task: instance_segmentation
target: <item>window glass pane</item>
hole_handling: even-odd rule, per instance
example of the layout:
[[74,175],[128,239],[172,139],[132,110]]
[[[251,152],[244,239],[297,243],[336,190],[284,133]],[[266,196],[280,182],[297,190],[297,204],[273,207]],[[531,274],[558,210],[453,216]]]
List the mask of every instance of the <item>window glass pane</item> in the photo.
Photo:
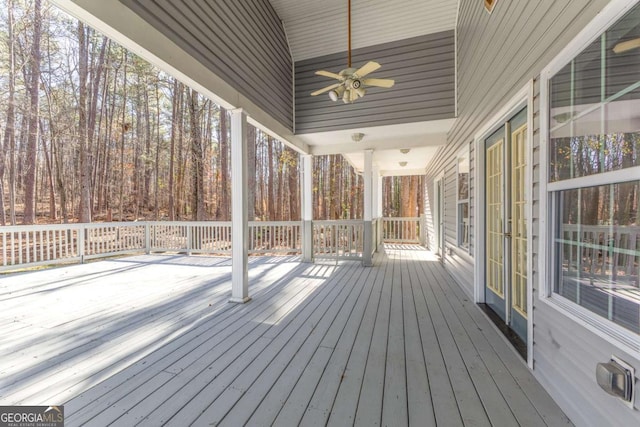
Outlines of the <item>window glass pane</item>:
[[465,200],[469,198],[469,159],[467,155],[458,159],[458,200]]
[[464,248],[468,248],[469,242],[469,202],[458,203],[458,216],[459,220],[458,229],[458,245]]
[[[633,43],[640,38],[640,7],[636,6],[605,33],[604,42],[606,49],[606,89],[605,96],[609,98],[623,91],[627,88],[637,83],[640,69],[640,56],[638,53],[638,49]],[[633,99],[640,99],[637,91]]]
[[640,226],[638,222],[638,208],[640,193],[640,181],[629,182],[555,192],[555,198],[558,210],[558,223],[555,239],[557,254],[559,259],[557,277],[554,288],[555,292],[601,316],[640,334]]
[[549,113],[550,133],[550,181],[556,181],[591,175],[640,165],[640,117],[637,113],[640,109],[640,5],[638,5],[578,55],[550,80],[550,109]]

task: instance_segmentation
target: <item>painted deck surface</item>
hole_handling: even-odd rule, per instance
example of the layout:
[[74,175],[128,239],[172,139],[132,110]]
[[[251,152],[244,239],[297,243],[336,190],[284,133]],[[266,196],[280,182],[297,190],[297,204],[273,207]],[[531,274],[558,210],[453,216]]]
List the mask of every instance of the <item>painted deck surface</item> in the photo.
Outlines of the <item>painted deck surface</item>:
[[428,251],[416,246],[393,245],[375,258],[375,266],[367,269],[357,262],[300,264],[296,257],[250,258],[251,303],[243,305],[230,304],[230,259],[168,255],[138,256],[0,277],[0,404],[65,404],[66,425],[170,425],[174,426],[239,425],[382,425],[557,426],[571,423],[542,388],[516,354]]

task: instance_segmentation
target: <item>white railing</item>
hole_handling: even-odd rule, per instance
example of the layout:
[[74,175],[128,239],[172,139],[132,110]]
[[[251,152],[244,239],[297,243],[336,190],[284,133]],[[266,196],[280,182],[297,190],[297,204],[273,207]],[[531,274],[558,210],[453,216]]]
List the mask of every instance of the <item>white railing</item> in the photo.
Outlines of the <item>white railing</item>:
[[639,268],[640,256],[640,226],[590,225],[562,224],[562,237],[555,240],[563,245],[563,266],[568,274],[578,274],[583,277],[594,279],[602,277],[607,277],[614,281],[621,280],[639,286],[640,278]]
[[382,240],[385,242],[394,243],[411,243],[420,244],[422,243],[421,234],[422,223],[421,218],[396,218],[386,217],[381,219],[383,220]]
[[249,252],[253,254],[301,254],[301,224],[299,221],[281,222],[271,222],[251,221],[249,224]]
[[81,255],[80,238],[83,228],[77,225],[46,225],[42,226],[26,226],[4,227],[0,228],[1,257],[2,261],[0,268],[5,269],[12,266],[31,265],[39,265],[57,262],[69,262],[82,260]]
[[330,221],[313,221],[313,254],[314,258],[361,258],[363,253],[364,229],[364,222],[360,220],[332,220]]
[[[69,262],[82,262],[88,259],[134,253],[167,252],[183,252],[189,254],[210,254],[227,255],[231,254],[231,222],[127,222],[55,225],[36,225],[0,227],[0,271],[32,266],[45,265]],[[301,222],[265,222],[251,221],[249,225],[249,254],[299,254],[301,250]]]
[[149,231],[149,243],[147,252],[185,252],[188,254],[218,254],[223,255],[231,253],[231,222],[215,222],[152,222],[148,223]]

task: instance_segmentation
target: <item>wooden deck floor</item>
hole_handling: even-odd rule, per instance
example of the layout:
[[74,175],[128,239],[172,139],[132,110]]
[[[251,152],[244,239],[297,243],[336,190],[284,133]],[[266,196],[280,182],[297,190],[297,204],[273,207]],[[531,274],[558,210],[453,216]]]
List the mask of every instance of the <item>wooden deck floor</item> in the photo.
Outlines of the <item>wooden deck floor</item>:
[[0,404],[64,404],[68,425],[226,425],[366,425],[554,426],[571,424],[477,307],[463,293],[429,252],[414,246],[387,246],[385,253],[377,256],[372,269],[355,262],[300,264],[296,258],[251,258],[250,272],[252,301],[245,305],[229,304],[231,267],[229,259],[162,255],[141,256],[0,277]]

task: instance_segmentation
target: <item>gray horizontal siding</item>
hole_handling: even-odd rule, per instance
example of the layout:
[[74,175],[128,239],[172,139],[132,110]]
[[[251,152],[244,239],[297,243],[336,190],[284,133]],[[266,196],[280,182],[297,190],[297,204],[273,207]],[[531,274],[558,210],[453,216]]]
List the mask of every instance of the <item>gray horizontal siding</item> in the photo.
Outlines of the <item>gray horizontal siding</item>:
[[[433,178],[444,171],[445,179],[454,179],[450,172],[461,147],[471,142],[480,128],[531,79],[539,76],[540,72],[558,53],[609,2],[605,0],[590,1],[580,0],[557,2],[498,2],[492,14],[487,14],[479,1],[461,0],[458,21],[458,118],[448,136],[448,143],[439,150],[427,169],[427,188],[432,185]],[[534,251],[531,256],[534,267],[533,284],[534,300],[534,372],[537,377],[576,425],[638,425],[640,418],[637,411],[632,411],[600,389],[595,380],[595,364],[616,354],[640,369],[640,361],[636,355],[627,354],[575,322],[561,312],[538,300],[542,281],[536,269],[539,258],[538,247],[540,231],[540,164],[540,139],[539,82],[535,80],[533,139],[533,197],[532,240]],[[459,281],[469,270],[469,266],[446,260],[445,264]],[[447,245],[455,244],[455,224],[445,220]],[[483,206],[483,201],[471,200],[471,217]],[[455,218],[455,204],[449,203],[445,205],[445,215]],[[484,244],[475,239],[476,230],[471,229],[471,245]],[[478,154],[472,151],[471,160],[472,174]],[[445,187],[447,191],[455,192],[455,188]],[[471,186],[479,185],[472,179]],[[467,288],[467,280],[461,282]]]
[[383,67],[370,76],[378,78],[392,78],[397,82],[392,89],[368,88],[366,96],[352,104],[345,104],[340,101],[332,102],[327,95],[310,96],[311,92],[334,83],[332,79],[315,75],[316,70],[338,72],[346,67],[347,59],[346,52],[295,62],[296,102],[296,133],[307,133],[369,126],[395,124],[429,120],[445,119],[454,117],[454,43],[453,30],[354,50],[352,54],[352,63],[356,68],[371,60],[379,62]]
[[283,26],[276,13],[267,0],[234,1],[230,0],[195,0],[187,2],[176,2],[168,0],[120,0],[127,6],[192,56],[287,128],[293,131],[293,67]]

